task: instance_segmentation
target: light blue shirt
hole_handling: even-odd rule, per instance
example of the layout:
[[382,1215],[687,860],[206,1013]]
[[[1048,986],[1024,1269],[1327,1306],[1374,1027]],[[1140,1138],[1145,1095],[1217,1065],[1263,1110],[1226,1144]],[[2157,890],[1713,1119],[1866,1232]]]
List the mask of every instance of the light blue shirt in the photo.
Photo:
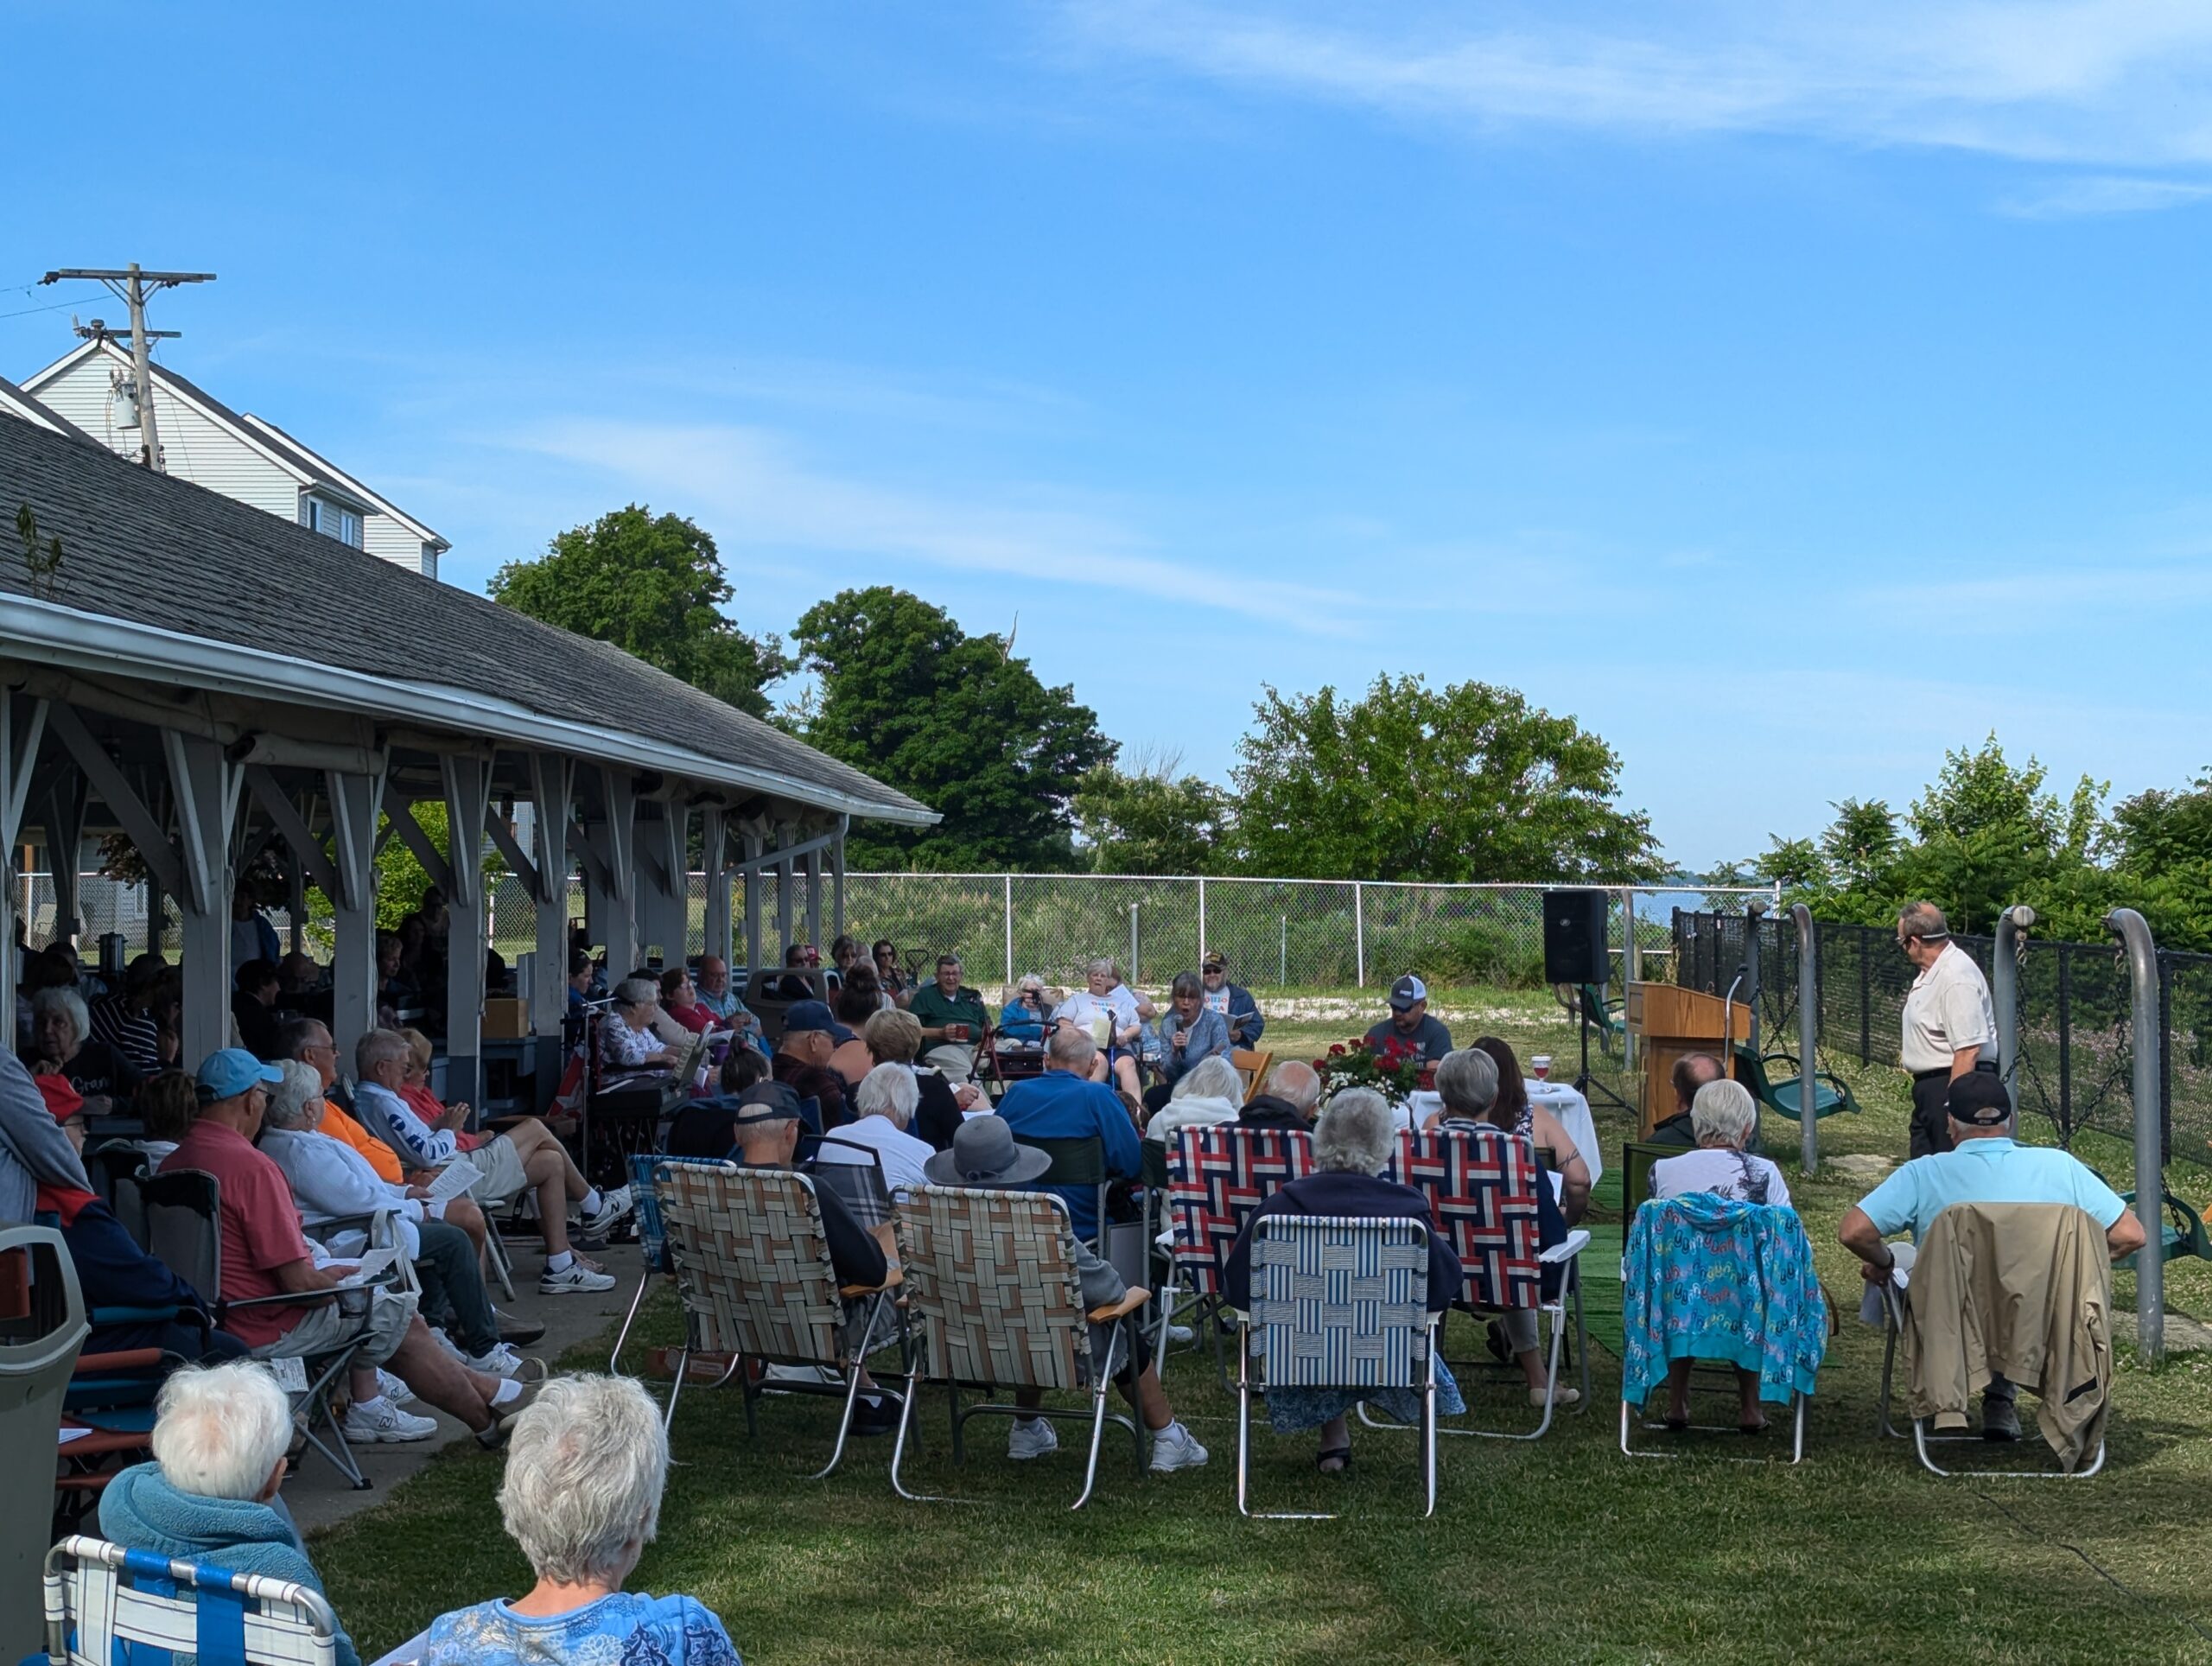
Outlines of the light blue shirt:
[[2126,1210],[2119,1195],[2070,1154],[2053,1148],[2025,1147],[2002,1136],[1969,1139],[1955,1150],[1909,1160],[1870,1192],[1859,1205],[1885,1237],[1909,1230],[1917,1243],[1942,1208],[1955,1203],[2055,1203],[2081,1207],[2103,1229],[2109,1229]]

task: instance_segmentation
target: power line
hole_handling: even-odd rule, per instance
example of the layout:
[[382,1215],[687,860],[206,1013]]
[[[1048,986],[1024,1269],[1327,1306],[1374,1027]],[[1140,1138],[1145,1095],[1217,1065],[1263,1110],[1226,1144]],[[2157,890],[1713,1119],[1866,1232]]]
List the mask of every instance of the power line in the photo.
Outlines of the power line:
[[147,271],[134,262],[123,269],[60,269],[46,272],[38,282],[48,285],[66,277],[99,281],[125,302],[130,310],[134,378],[133,395],[137,402],[141,438],[140,462],[159,472],[162,467],[150,374],[149,334],[144,312],[147,296],[170,286],[214,281],[213,273],[178,271]]
[[[97,299],[97,295],[90,292],[86,295],[40,307],[30,308],[0,315],[0,319],[8,319],[79,306]],[[27,287],[24,293],[29,293]]]

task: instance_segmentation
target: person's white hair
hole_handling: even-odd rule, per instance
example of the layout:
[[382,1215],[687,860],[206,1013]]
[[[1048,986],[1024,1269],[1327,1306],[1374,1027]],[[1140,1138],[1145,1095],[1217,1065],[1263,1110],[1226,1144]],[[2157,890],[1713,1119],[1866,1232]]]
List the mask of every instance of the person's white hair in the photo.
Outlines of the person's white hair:
[[1054,1028],[1046,1043],[1046,1052],[1051,1060],[1078,1073],[1087,1070],[1097,1052],[1096,1044],[1088,1030],[1072,1024],[1062,1024]]
[[1376,1175],[1389,1164],[1396,1132],[1389,1103],[1381,1093],[1371,1089],[1354,1087],[1338,1092],[1322,1110],[1313,1132],[1313,1158],[1315,1169]]
[[515,1421],[499,1497],[504,1526],[539,1578],[569,1584],[619,1579],[633,1561],[630,1547],[650,1542],[656,1534],[669,1457],[660,1410],[641,1384],[629,1378],[586,1374],[552,1379]]
[[288,1398],[266,1366],[256,1361],[241,1360],[205,1368],[188,1366],[173,1372],[158,1392],[150,1447],[165,1481],[180,1491],[212,1498],[249,1500],[257,1499],[289,1446],[294,1428]]
[[58,1010],[66,1014],[73,1026],[77,1043],[80,1046],[90,1038],[91,1031],[88,1010],[80,995],[73,989],[56,986],[41,989],[32,995],[30,1004],[34,1018]]
[[1498,1089],[1498,1073],[1496,1061],[1483,1049],[1472,1047],[1449,1052],[1439,1064],[1433,1084],[1446,1111],[1478,1117],[1484,1116],[1496,1103]]
[[310,1118],[307,1107],[322,1097],[323,1091],[319,1071],[300,1060],[288,1059],[276,1063],[283,1079],[270,1089],[264,1118],[265,1125],[278,1129],[304,1129],[321,1120],[319,1116]]
[[1740,1151],[1757,1128],[1757,1105],[1749,1090],[1740,1083],[1723,1078],[1699,1088],[1691,1107],[1692,1129],[1700,1142],[1715,1138]]
[[1205,1059],[1189,1069],[1175,1084],[1170,1097],[1173,1101],[1192,1097],[1218,1098],[1240,1107],[1243,1101],[1243,1078],[1228,1059],[1217,1055]]
[[1086,965],[1086,976],[1091,974],[1103,971],[1118,982],[1122,981],[1117,963],[1110,957],[1101,957],[1091,960]]
[[378,1067],[394,1059],[411,1063],[412,1050],[406,1038],[395,1029],[377,1028],[365,1031],[357,1041],[355,1059],[357,1074],[364,1080],[371,1078]]
[[619,981],[613,992],[616,1004],[633,1008],[647,1005],[659,997],[659,986],[652,979],[643,977],[630,977]]
[[1302,1111],[1311,1113],[1319,1102],[1322,1084],[1319,1073],[1309,1064],[1302,1060],[1290,1059],[1275,1065],[1267,1079],[1266,1091],[1286,1101]]
[[889,1063],[874,1065],[857,1085],[855,1097],[855,1108],[861,1116],[881,1115],[902,1130],[908,1126],[918,1104],[918,1084],[911,1067],[904,1063]]

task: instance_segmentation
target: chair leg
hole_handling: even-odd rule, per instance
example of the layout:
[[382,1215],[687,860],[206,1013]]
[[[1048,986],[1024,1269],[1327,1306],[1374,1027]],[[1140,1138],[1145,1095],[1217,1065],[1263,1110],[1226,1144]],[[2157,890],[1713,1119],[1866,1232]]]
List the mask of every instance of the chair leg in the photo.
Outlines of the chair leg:
[[815,1480],[826,1479],[838,1466],[846,1447],[860,1385],[861,1372],[857,1364],[849,1369],[848,1389],[842,1407],[831,1455],[827,1464],[808,1478]]
[[918,1396],[918,1370],[908,1375],[906,1391],[897,1430],[890,1467],[890,1478],[894,1491],[899,1497],[912,1501],[923,1501],[922,1496],[907,1491],[901,1480],[901,1467]]
[[486,1250],[493,1272],[505,1299],[512,1304],[517,1298],[512,1279],[511,1258],[495,1219],[487,1210],[485,1215],[486,1228]]
[[652,1280],[652,1273],[649,1269],[642,1276],[614,1343],[610,1358],[610,1373],[618,1376],[623,1375],[620,1366],[620,1355]]
[[664,1430],[672,1428],[672,1421],[680,1392],[688,1375],[688,1363],[691,1353],[688,1342],[680,1351],[676,1366],[675,1377],[664,1419]]
[[1577,1412],[1586,1415],[1592,1406],[1592,1397],[1589,1345],[1585,1318],[1582,1283],[1580,1277],[1579,1262],[1570,1271],[1573,1289],[1577,1357],[1579,1363],[1580,1400]]
[[1243,1336],[1240,1326],[1240,1366],[1236,1385],[1237,1402],[1237,1436],[1236,1499],[1240,1514],[1249,1517],[1252,1514],[1249,1504],[1249,1463],[1250,1402],[1249,1375],[1249,1345]]
[[1422,1414],[1426,1497],[1423,1515],[1424,1519],[1433,1516],[1437,1497],[1438,1422],[1435,1352],[1432,1343],[1427,1380],[1424,1389]]

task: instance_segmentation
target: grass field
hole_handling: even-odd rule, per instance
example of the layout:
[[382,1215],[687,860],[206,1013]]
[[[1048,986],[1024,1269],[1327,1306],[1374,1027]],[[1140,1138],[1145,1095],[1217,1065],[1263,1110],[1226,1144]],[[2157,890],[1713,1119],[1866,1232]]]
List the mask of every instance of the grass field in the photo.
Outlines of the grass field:
[[[1053,1460],[1010,1466],[995,1427],[978,1423],[964,1472],[952,1469],[936,1398],[919,1475],[976,1504],[936,1507],[904,1504],[887,1487],[888,1442],[860,1443],[826,1484],[804,1478],[826,1456],[832,1415],[820,1402],[765,1402],[762,1439],[748,1441],[735,1396],[686,1391],[661,1531],[633,1585],[694,1593],[717,1611],[749,1661],[1014,1660],[2053,1661],[2131,1658],[2212,1662],[2212,1533],[2203,1507],[2212,1486],[2212,1355],[2178,1353],[2154,1371],[2124,1345],[2106,1474],[2084,1483],[1936,1479],[1872,1430],[1880,1338],[1848,1317],[1823,1369],[1803,1466],[1786,1467],[1780,1440],[1711,1436],[1681,1463],[1630,1461],[1618,1452],[1618,1360],[1594,1349],[1595,1404],[1535,1445],[1446,1439],[1437,1517],[1420,1521],[1414,1437],[1362,1429],[1351,1478],[1316,1476],[1308,1437],[1256,1437],[1255,1489],[1273,1506],[1345,1509],[1338,1523],[1245,1523],[1234,1504],[1234,1405],[1199,1353],[1175,1354],[1166,1376],[1178,1410],[1214,1453],[1205,1471],[1137,1480],[1125,1444],[1106,1449],[1098,1497],[1071,1516],[1081,1464],[1071,1441]],[[445,1608],[527,1587],[527,1572],[498,1528],[496,1458],[452,1451],[377,1509],[317,1538],[312,1550],[365,1655],[392,1646]],[[1491,993],[1439,1001],[1463,1041],[1487,1030],[1569,1064],[1574,1038],[1548,995]],[[1770,1127],[1832,1292],[1855,1307],[1858,1281],[1834,1228],[1868,1181],[1798,1174],[1793,1126]],[[1822,1124],[1823,1154],[1899,1155],[1906,1144],[1903,1079],[1877,1070],[1859,1083],[1867,1113]],[[2212,1313],[2212,1268],[2175,1262],[2169,1301],[2183,1312]],[[1353,1027],[1328,1021],[1270,1025],[1284,1051],[1316,1049]],[[1477,1413],[1510,1415],[1510,1400],[1495,1389],[1470,1392]],[[2087,1154],[2115,1183],[2126,1184],[2126,1151]],[[667,1301],[649,1311],[656,1339],[673,1339],[677,1317]],[[1626,1116],[1598,1110],[1608,1148],[1629,1136]],[[2202,1202],[2210,1176],[2179,1168],[2171,1179]],[[1474,1344],[1459,1319],[1448,1352],[1464,1358]]]

